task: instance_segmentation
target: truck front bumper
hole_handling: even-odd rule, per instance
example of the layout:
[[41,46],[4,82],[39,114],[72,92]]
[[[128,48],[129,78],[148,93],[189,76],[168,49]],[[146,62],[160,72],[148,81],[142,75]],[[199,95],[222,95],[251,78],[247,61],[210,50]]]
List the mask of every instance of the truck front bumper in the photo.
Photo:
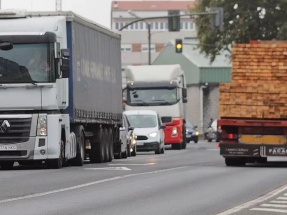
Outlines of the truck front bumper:
[[0,146],[0,161],[3,160],[11,160],[15,161],[30,160],[43,160],[47,159],[48,154],[47,147],[47,138],[45,137],[30,137],[28,141],[26,142],[10,144],[1,143]]
[[222,144],[222,143],[219,145],[220,149],[220,154],[224,157],[235,157],[233,156],[240,157],[260,157],[283,156],[287,156],[287,145],[255,145],[235,144]]

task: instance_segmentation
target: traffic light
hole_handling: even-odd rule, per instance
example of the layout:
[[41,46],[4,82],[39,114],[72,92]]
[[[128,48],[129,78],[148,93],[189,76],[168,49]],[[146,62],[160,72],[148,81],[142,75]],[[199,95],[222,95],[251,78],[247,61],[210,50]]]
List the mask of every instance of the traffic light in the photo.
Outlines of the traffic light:
[[213,30],[223,30],[224,18],[224,12],[222,7],[214,7],[210,9],[210,12],[217,12],[216,14],[212,14],[211,17],[211,26]]
[[182,39],[176,39],[175,42],[175,49],[176,53],[182,53],[183,46],[182,41]]
[[180,11],[178,10],[172,10],[168,11],[168,16],[172,16],[173,17],[168,17],[168,30],[171,32],[176,32],[180,31]]

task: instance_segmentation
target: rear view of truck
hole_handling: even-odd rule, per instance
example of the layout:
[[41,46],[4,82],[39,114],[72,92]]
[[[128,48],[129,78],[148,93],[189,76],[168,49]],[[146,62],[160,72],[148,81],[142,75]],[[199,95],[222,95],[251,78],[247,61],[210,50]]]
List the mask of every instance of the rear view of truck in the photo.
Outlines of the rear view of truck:
[[248,163],[263,163],[267,162],[267,157],[272,156],[287,156],[287,87],[286,83],[287,79],[287,43],[277,43],[267,42],[263,43],[258,42],[251,44],[237,44],[232,47],[232,83],[225,84],[221,84],[220,89],[220,119],[217,126],[221,126],[222,132],[220,147],[220,153],[225,159],[226,166],[242,166]]

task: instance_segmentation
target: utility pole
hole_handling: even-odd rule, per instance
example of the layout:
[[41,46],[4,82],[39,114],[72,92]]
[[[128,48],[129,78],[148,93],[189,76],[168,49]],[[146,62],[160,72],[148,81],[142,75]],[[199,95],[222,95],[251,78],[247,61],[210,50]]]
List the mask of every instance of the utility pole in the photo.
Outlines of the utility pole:
[[[145,21],[144,22],[146,23],[148,31],[148,65],[151,65],[151,27],[150,23],[149,23]],[[140,19],[140,17],[138,17],[135,13],[130,10],[129,9],[128,13],[137,18]]]
[[55,4],[56,11],[62,11],[62,0],[55,0],[56,2],[55,1],[56,5]]

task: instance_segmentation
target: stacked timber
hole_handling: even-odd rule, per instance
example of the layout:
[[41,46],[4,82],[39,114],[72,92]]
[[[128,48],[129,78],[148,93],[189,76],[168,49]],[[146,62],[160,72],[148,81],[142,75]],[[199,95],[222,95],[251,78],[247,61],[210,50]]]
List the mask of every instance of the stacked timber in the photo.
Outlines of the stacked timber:
[[282,119],[287,117],[287,43],[273,43],[261,43],[253,45],[247,44],[237,44],[232,47],[232,83],[220,84],[220,117],[249,118]]

